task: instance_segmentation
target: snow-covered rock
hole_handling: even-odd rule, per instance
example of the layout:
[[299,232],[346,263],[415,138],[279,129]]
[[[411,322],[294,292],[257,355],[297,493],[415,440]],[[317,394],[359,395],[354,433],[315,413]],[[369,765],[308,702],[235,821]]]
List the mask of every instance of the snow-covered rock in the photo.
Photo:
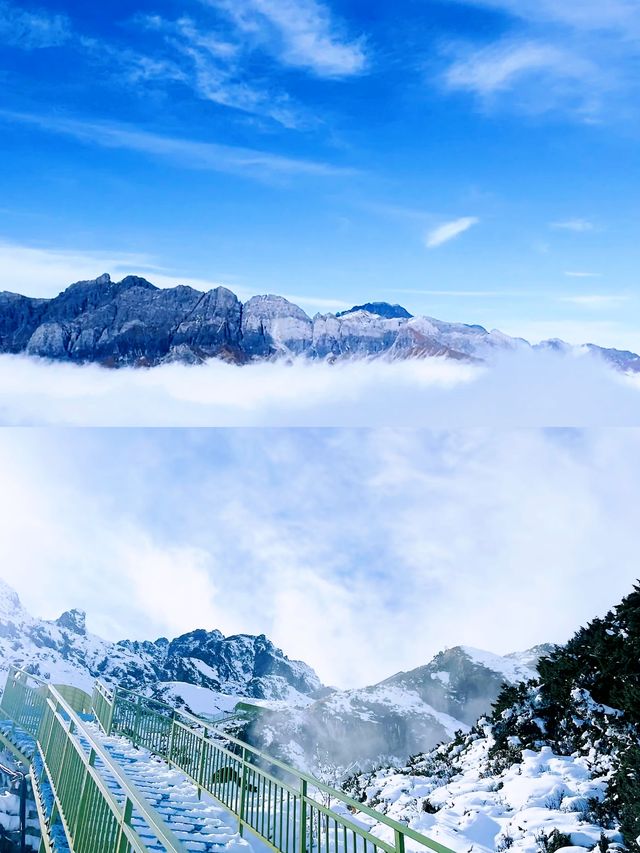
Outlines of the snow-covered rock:
[[[198,629],[171,640],[108,642],[86,631],[84,612],[77,610],[66,611],[54,622],[34,618],[24,609],[16,593],[4,582],[0,581],[0,679],[3,684],[9,665],[28,668],[31,672],[55,683],[73,685],[90,692],[95,678],[133,689],[167,692],[167,683],[173,683],[175,696],[180,695],[179,683],[208,692],[211,714],[220,706],[219,695],[235,696],[234,704],[242,697],[292,701],[302,700],[322,687],[314,671],[305,663],[289,659],[264,636],[238,635],[226,637],[219,631]],[[200,694],[199,710],[204,712],[208,706],[204,694]]]

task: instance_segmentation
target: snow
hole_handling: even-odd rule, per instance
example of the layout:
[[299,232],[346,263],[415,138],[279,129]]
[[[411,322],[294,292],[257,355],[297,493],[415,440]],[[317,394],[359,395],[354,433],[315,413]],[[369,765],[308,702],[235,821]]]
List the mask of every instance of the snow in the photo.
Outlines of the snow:
[[470,659],[478,664],[488,668],[503,675],[504,679],[511,683],[516,683],[533,679],[537,677],[537,673],[534,669],[519,662],[516,656],[511,656],[505,657],[472,647],[468,646],[461,646],[462,650]]
[[[521,763],[515,763],[496,775],[486,773],[488,752],[493,742],[490,736],[476,738],[465,750],[456,772],[449,781],[415,773],[421,769],[417,765],[411,773],[388,768],[371,775],[366,796],[382,803],[379,807],[389,816],[401,821],[408,821],[412,828],[456,850],[490,851],[499,848],[506,842],[515,853],[539,853],[541,832],[548,836],[554,829],[571,837],[571,850],[593,849],[603,832],[611,842],[621,843],[619,831],[604,828],[589,821],[587,806],[589,799],[601,800],[606,786],[606,772],[597,776],[586,757],[556,755],[548,746],[539,751],[523,750]],[[438,811],[432,814],[422,810],[425,799]],[[379,825],[374,831],[384,831]]]

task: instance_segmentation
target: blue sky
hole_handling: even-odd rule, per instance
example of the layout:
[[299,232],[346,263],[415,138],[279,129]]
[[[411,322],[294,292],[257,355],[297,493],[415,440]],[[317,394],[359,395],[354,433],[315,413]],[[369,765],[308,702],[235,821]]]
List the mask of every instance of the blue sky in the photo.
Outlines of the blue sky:
[[87,610],[89,629],[111,639],[173,636],[196,627],[267,634],[288,653],[313,665],[326,682],[347,686],[372,682],[427,662],[438,650],[461,643],[503,653],[544,641],[565,641],[581,623],[605,611],[629,591],[637,575],[637,510],[640,486],[639,430],[485,430],[440,432],[431,430],[80,430],[4,429],[0,433],[0,464],[4,487],[0,496],[0,576],[13,586],[32,614],[51,619],[73,605]]
[[313,314],[374,298],[400,302],[416,313],[480,323],[534,339],[553,336],[640,349],[638,288],[639,228],[638,62],[640,58],[640,8],[635,0],[400,0],[394,4],[351,0],[119,0],[103,5],[59,0],[32,4],[0,0],[0,77],[4,94],[0,114],[0,288],[52,295],[72,280],[109,271],[116,277],[135,271],[162,285],[185,281],[202,288],[223,282],[244,297],[266,291],[288,295]]

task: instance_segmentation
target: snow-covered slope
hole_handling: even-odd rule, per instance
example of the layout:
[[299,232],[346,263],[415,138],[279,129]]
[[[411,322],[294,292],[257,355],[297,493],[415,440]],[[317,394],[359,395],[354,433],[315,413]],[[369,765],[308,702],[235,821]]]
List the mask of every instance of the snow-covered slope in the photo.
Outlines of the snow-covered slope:
[[428,664],[408,672],[401,672],[375,685],[359,689],[336,691],[302,709],[262,713],[250,731],[251,740],[315,772],[322,765],[332,764],[342,768],[357,766],[363,769],[388,761],[405,761],[410,755],[430,748],[443,741],[449,741],[458,730],[468,731],[479,715],[488,711],[504,683],[514,684],[536,677],[535,665],[540,655],[551,650],[552,646],[541,646],[522,654],[527,664],[515,657],[503,657],[468,647],[456,647],[440,653]]
[[593,805],[601,800],[612,773],[611,762],[605,761],[596,766],[588,756],[557,755],[548,745],[536,750],[523,750],[521,761],[496,772],[491,761],[491,751],[495,744],[489,723],[485,722],[468,738],[459,740],[454,747],[444,746],[400,769],[381,770],[351,783],[350,790],[357,798],[375,805],[387,815],[403,822],[454,850],[467,851],[503,851],[509,849],[526,853],[548,853],[554,838],[560,849],[571,847],[593,850],[603,834],[609,842],[622,842],[618,826],[603,826]]
[[302,662],[290,660],[264,636],[240,635],[225,637],[218,631],[195,630],[172,640],[109,642],[87,632],[84,613],[77,610],[66,611],[55,622],[33,618],[22,606],[16,593],[0,580],[0,676],[3,683],[9,665],[24,666],[34,673],[57,683],[70,684],[90,691],[96,677],[131,688],[152,690],[174,695],[179,703],[189,701],[181,697],[190,686],[200,688],[199,709],[205,712],[208,700],[212,713],[219,709],[227,710],[228,702],[223,696],[252,697],[276,700],[302,701],[322,686],[312,668]]
[[565,646],[557,647],[538,663],[539,679],[503,688],[490,715],[481,718],[469,731],[425,754],[413,756],[407,764],[352,777],[344,786],[358,801],[366,802],[457,851],[511,850],[521,853],[576,853],[580,850],[605,851],[619,848],[640,852],[640,585],[607,615],[580,629]]

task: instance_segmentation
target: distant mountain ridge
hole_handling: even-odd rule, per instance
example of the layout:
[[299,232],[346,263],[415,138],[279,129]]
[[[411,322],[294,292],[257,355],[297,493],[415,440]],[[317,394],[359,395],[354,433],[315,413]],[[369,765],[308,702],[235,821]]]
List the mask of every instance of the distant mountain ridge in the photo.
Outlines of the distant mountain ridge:
[[242,634],[226,637],[218,630],[197,629],[171,640],[161,638],[154,641],[106,641],[86,631],[84,612],[75,609],[65,612],[55,621],[34,618],[24,609],[15,591],[0,580],[0,673],[3,684],[9,664],[24,667],[34,674],[56,683],[71,684],[90,692],[95,679],[99,678],[112,685],[116,683],[131,689],[161,690],[165,684],[184,683],[210,691],[212,710],[215,696],[219,693],[267,700],[308,701],[323,687],[312,667],[300,661],[291,660],[263,635]]
[[249,739],[263,748],[299,765],[304,762],[310,772],[321,772],[323,766],[331,765],[340,770],[351,768],[369,769],[383,762],[404,762],[413,754],[433,748],[438,743],[450,741],[457,731],[468,731],[480,715],[488,712],[504,684],[515,685],[536,677],[538,659],[555,648],[545,644],[521,653],[503,656],[464,646],[453,647],[437,654],[428,664],[407,672],[401,672],[369,687],[336,691],[301,708],[265,710],[255,722],[248,733]]
[[503,683],[514,684],[535,676],[537,659],[552,648],[544,645],[523,653],[504,657],[468,647],[455,647],[437,654],[428,665],[394,675],[369,687],[345,690],[324,687],[313,669],[304,662],[291,660],[265,637],[242,634],[226,637],[218,630],[196,629],[171,640],[109,642],[87,631],[84,612],[73,608],[52,621],[32,617],[24,608],[14,590],[0,580],[0,687],[10,664],[22,667],[54,683],[72,684],[90,692],[96,678],[156,696],[198,714],[208,715],[233,709],[241,699],[263,707],[260,715],[244,729],[247,740],[314,772],[328,756],[333,765],[344,768],[355,763],[364,770],[383,760],[406,760],[409,755],[450,739],[458,729],[467,730],[479,714],[488,712]]
[[[471,362],[490,360],[497,353],[532,348],[528,342],[478,325],[445,322],[428,317],[413,317],[404,307],[383,302],[368,302],[345,311],[308,316],[300,307],[278,295],[256,295],[243,304],[231,290],[221,286],[204,293],[182,284],[172,288],[159,288],[140,276],[128,276],[116,283],[105,273],[94,280],[78,281],[52,299],[34,298],[10,292],[0,292],[0,353],[20,353],[49,359],[112,366],[152,366],[168,362],[199,363],[214,357],[238,364],[259,360],[299,357],[322,360],[384,357],[390,359],[441,357]],[[640,371],[640,356],[632,352],[585,344],[583,349],[624,371]],[[579,349],[557,339],[540,343],[533,348],[564,352]]]

